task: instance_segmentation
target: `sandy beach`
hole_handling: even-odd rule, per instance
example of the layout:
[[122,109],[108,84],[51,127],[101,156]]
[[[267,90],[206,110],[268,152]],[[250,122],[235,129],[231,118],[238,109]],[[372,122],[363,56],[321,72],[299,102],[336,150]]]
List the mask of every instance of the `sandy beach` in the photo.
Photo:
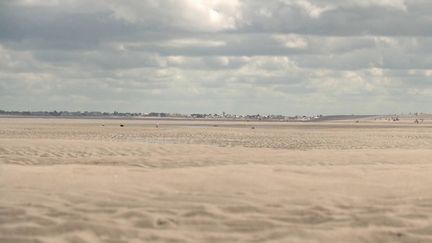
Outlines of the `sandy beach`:
[[0,118],[0,243],[54,242],[76,243],[93,242],[368,242],[432,242],[432,123],[414,124],[410,119],[394,122],[378,120],[296,123],[273,122],[163,121],[76,119]]

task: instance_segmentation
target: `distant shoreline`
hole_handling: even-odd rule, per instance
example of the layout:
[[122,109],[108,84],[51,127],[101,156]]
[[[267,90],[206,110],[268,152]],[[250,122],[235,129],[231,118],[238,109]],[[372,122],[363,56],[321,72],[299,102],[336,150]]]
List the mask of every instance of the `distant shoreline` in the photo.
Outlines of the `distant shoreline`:
[[104,120],[151,120],[149,121],[156,120],[163,120],[186,121],[231,121],[246,122],[250,121],[257,122],[299,122],[302,120],[288,119],[243,119],[237,118],[239,119],[231,118],[192,118],[178,117],[180,118],[174,117],[136,117],[120,116],[116,117],[112,116],[49,116],[27,115],[0,115],[0,118],[27,118],[56,119],[84,119],[95,120],[99,119]]
[[350,120],[363,119],[377,117],[382,117],[377,115],[338,115],[324,116],[317,118],[305,120],[301,119],[260,119],[234,118],[200,118],[172,117],[152,117],[132,116],[134,117],[128,116],[57,116],[43,115],[45,116],[37,115],[10,115],[0,114],[0,118],[29,118],[52,119],[82,119],[95,120],[99,119],[104,120],[137,120],[160,121],[216,121],[239,122],[312,122],[335,121]]

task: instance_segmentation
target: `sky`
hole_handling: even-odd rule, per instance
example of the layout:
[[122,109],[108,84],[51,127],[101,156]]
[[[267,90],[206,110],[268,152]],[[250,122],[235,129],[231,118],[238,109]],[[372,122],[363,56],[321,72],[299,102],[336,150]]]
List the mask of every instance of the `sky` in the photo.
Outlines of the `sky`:
[[269,114],[298,115],[329,114],[384,114],[418,112],[432,112],[432,0],[218,0],[0,0],[0,110],[45,110],[204,113]]

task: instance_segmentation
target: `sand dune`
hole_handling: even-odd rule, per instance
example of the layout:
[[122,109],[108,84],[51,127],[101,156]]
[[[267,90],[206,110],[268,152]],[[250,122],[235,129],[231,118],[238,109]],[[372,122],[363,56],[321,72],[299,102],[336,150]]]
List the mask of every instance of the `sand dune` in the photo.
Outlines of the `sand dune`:
[[432,130],[430,126],[394,125],[374,122],[365,124],[275,124],[257,123],[254,130],[250,129],[250,123],[188,123],[164,122],[157,129],[152,121],[131,121],[120,128],[117,121],[88,120],[22,119],[0,119],[0,242],[274,242],[432,242],[432,162]]

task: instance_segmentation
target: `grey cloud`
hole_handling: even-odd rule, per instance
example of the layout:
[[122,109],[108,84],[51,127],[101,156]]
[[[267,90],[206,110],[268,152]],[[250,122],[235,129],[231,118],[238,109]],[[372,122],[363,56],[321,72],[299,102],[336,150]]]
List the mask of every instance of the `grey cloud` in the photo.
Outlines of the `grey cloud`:
[[[0,2],[0,99],[1,109],[83,109],[141,111],[269,113],[299,114],[304,113],[372,113],[409,112],[428,108],[423,104],[432,101],[432,57],[431,17],[432,2],[424,0],[397,0],[333,1],[329,0],[217,1],[112,1],[108,0],[34,1],[11,0]],[[399,100],[411,100],[407,104]]]
[[[404,2],[402,9],[396,5],[391,5],[392,1],[334,1],[327,0],[323,1],[253,1],[253,4],[246,4],[245,17],[243,28],[247,31],[276,32],[283,32],[303,34],[326,35],[344,36],[351,35],[378,35],[383,36],[387,35],[396,36],[430,36],[432,32],[429,27],[432,21],[428,16],[432,5],[431,1],[393,1],[395,3],[400,2]],[[319,15],[312,15],[304,5],[293,3],[306,2],[318,9],[323,9]],[[268,13],[263,15],[261,10],[265,10]],[[327,6],[328,10],[324,11]]]

